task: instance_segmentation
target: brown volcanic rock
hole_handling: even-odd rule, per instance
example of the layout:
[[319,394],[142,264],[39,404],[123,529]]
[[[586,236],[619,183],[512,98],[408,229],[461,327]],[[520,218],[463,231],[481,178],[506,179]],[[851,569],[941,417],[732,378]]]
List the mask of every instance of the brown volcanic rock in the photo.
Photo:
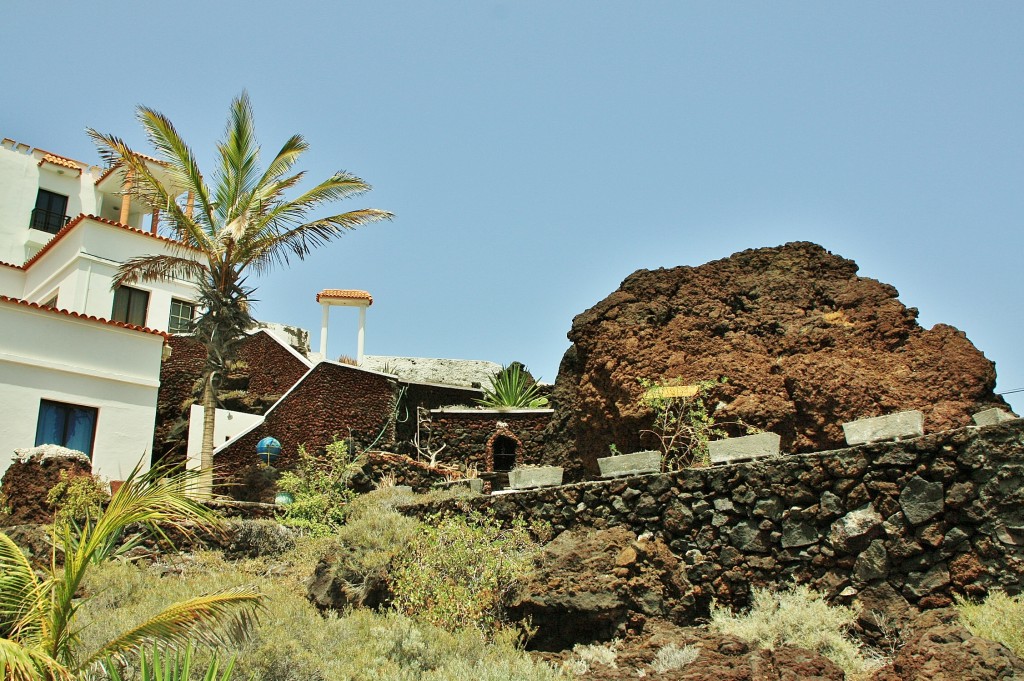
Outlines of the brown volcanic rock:
[[844,446],[842,422],[909,409],[922,410],[928,432],[969,425],[971,413],[992,406],[1007,407],[994,393],[995,367],[958,329],[940,324],[927,331],[916,322],[917,310],[900,304],[895,287],[856,275],[858,265],[809,242],[796,242],[773,248],[749,250],[701,266],[636,271],[610,296],[576,317],[568,337],[573,343],[563,359],[552,398],[557,410],[549,430],[549,459],[565,462],[581,461],[592,471],[595,457],[607,455],[609,443],[624,451],[648,448],[655,443],[640,440],[639,432],[650,424],[650,413],[637,403],[642,390],[637,379],[698,381],[726,376],[729,382],[717,389],[710,403],[723,402],[715,415],[720,422],[739,419],[781,435],[784,451],[807,452]]
[[909,640],[892,662],[872,676],[872,681],[915,681],[921,679],[937,681],[992,681],[1024,678],[1024,661],[1002,644],[975,636],[956,621],[955,611],[949,609],[927,612],[913,623]]

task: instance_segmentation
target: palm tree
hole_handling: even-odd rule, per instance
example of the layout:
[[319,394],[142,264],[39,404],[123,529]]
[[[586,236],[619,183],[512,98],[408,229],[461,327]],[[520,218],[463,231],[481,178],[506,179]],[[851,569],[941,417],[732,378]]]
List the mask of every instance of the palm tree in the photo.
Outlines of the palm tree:
[[[217,147],[219,163],[212,186],[207,184],[192,152],[166,117],[150,108],[139,107],[136,113],[170,180],[159,180],[146,160],[117,137],[88,130],[108,165],[122,165],[132,180],[131,192],[162,213],[164,231],[182,245],[174,255],[149,255],[131,259],[120,266],[113,286],[136,282],[181,278],[198,283],[203,311],[195,325],[196,336],[207,348],[207,361],[204,370],[204,426],[200,469],[205,472],[201,491],[207,496],[212,492],[215,386],[252,321],[248,305],[253,289],[244,285],[249,272],[260,276],[276,266],[288,265],[290,255],[302,259],[312,250],[361,225],[393,217],[391,213],[375,209],[362,209],[310,220],[308,215],[320,205],[354,196],[369,190],[370,186],[357,177],[342,170],[290,200],[285,195],[296,188],[305,174],[291,170],[308,145],[300,135],[290,137],[264,171],[259,168],[260,148],[255,138],[251,103],[244,92],[232,102],[224,139]],[[190,199],[185,207],[178,204],[175,199],[186,191]]]
[[81,651],[79,631],[74,624],[83,599],[78,591],[90,566],[110,555],[128,525],[143,524],[165,539],[165,530],[188,532],[187,523],[197,523],[200,528],[212,529],[218,520],[213,512],[189,498],[198,480],[193,471],[169,475],[166,469],[158,467],[141,476],[137,467],[111,499],[106,510],[95,518],[89,518],[80,526],[67,522],[54,525],[54,545],[63,549],[63,564],[54,550],[49,569],[39,576],[9,536],[0,534],[0,677],[9,681],[76,680],[110,658],[140,652],[156,644],[184,647],[189,641],[210,645],[243,639],[254,623],[253,610],[259,606],[261,597],[254,589],[241,587],[179,602],[93,651]]

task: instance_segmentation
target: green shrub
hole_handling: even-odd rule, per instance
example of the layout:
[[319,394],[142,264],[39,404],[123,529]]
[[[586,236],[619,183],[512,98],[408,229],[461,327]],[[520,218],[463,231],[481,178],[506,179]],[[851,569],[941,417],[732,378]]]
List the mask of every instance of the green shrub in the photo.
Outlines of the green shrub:
[[87,518],[94,518],[100,514],[110,498],[104,486],[96,476],[87,474],[69,475],[67,470],[62,470],[58,481],[48,492],[47,503],[55,509],[54,523],[63,523],[81,521]]
[[293,503],[287,506],[281,519],[283,523],[322,536],[336,532],[344,523],[347,505],[356,495],[349,485],[353,477],[360,472],[365,462],[365,457],[351,455],[345,441],[336,440],[326,446],[324,456],[319,456],[309,453],[303,445],[298,447],[298,460],[295,470],[282,473],[277,486],[293,495]]
[[524,523],[518,522],[506,530],[492,517],[474,513],[468,516],[454,516],[441,519],[433,518],[423,525],[406,550],[398,556],[392,567],[391,584],[396,609],[419,620],[453,631],[468,628],[478,628],[486,635],[491,635],[505,624],[503,606],[516,580],[529,569],[531,558],[540,547]]
[[965,627],[974,635],[999,642],[1011,649],[1019,656],[1024,656],[1024,595],[1009,596],[1001,590],[993,590],[983,602],[973,602],[957,596],[955,606]]
[[860,643],[847,634],[857,617],[854,609],[844,606],[827,604],[822,596],[805,585],[796,585],[787,590],[776,592],[758,588],[753,589],[753,602],[748,612],[736,615],[716,605],[712,607],[711,627],[721,632],[736,636],[760,647],[771,649],[784,644],[807,649],[825,656],[841,667],[848,676],[854,676],[879,666],[877,658],[864,656]]
[[[96,595],[84,604],[82,636],[99,640],[122,624],[138,621],[167,600],[244,583],[255,583],[266,597],[259,621],[249,641],[236,648],[226,647],[219,652],[223,660],[237,653],[232,679],[256,679],[260,681],[333,681],[343,679],[385,681],[449,681],[453,679],[480,679],[484,681],[552,681],[565,678],[549,664],[534,661],[517,647],[514,632],[499,631],[488,640],[473,627],[452,633],[394,612],[380,614],[367,610],[322,616],[306,599],[302,581],[311,571],[315,556],[335,540],[303,538],[294,551],[268,560],[257,559],[229,563],[213,552],[198,553],[194,560],[177,564],[178,573],[107,562],[93,573],[87,587]],[[196,651],[193,669],[203,669],[212,659],[210,652]],[[268,568],[285,565],[285,574]],[[360,531],[371,532],[366,524]]]

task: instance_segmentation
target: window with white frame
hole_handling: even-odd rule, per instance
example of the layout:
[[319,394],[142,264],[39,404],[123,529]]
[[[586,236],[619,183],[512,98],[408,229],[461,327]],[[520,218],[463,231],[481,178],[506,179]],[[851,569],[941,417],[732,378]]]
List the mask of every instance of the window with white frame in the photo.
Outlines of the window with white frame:
[[64,403],[41,398],[38,418],[35,445],[54,444],[83,452],[91,458],[98,416],[98,409],[90,407]]
[[181,334],[192,332],[192,323],[195,313],[195,304],[190,302],[177,299],[172,299],[171,303],[168,329],[168,333]]

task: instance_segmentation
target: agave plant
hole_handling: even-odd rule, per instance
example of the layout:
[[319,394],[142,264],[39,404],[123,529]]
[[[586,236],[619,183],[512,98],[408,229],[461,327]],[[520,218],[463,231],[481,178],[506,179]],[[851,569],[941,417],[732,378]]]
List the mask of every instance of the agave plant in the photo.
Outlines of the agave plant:
[[478,403],[486,407],[499,409],[512,408],[541,408],[547,406],[548,402],[547,398],[540,395],[540,389],[538,385],[530,376],[522,364],[515,362],[510,365],[504,367],[490,378],[490,386],[483,388],[484,396]]
[[[253,627],[262,596],[252,588],[240,587],[172,604],[155,616],[93,650],[83,650],[76,616],[84,598],[78,593],[89,567],[112,553],[115,537],[120,537],[129,525],[138,524],[149,527],[165,541],[167,530],[189,533],[188,523],[210,530],[218,523],[214,513],[191,499],[199,478],[194,472],[184,472],[168,475],[167,469],[155,469],[141,475],[137,467],[113,496],[106,510],[81,524],[56,523],[53,530],[54,548],[49,568],[38,575],[12,539],[0,531],[0,663],[5,681],[24,681],[76,679],[93,672],[105,660],[134,654],[155,644],[183,647],[190,642],[210,646],[242,640]],[[62,564],[59,559],[57,548],[62,549]]]

